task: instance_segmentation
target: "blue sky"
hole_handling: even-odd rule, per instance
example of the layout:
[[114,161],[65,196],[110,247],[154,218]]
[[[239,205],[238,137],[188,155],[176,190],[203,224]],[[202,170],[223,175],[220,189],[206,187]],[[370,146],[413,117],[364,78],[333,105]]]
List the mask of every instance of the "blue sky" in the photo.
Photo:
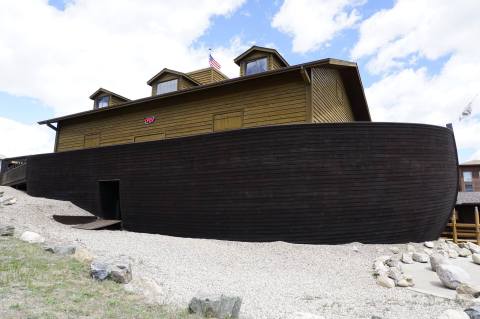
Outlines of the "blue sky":
[[[477,101],[473,101],[474,111],[466,121],[455,122],[464,107],[480,88],[476,83],[452,83],[452,87],[458,84],[459,89],[445,92],[444,85],[454,74],[452,64],[457,63],[460,67],[459,57],[476,53],[477,48],[437,47],[433,44],[422,43],[422,32],[429,32],[434,36],[442,31],[429,26],[421,27],[424,19],[419,15],[417,25],[402,25],[397,29],[392,29],[385,21],[410,19],[414,21],[416,17],[404,16],[406,1],[319,0],[319,7],[306,6],[305,1],[259,1],[251,0],[233,4],[221,12],[205,12],[207,24],[199,24],[200,33],[187,39],[181,44],[201,62],[201,52],[210,47],[214,49],[213,55],[224,66],[243,48],[254,44],[276,47],[291,65],[327,57],[356,61],[359,65],[373,119],[381,121],[405,121],[443,125],[447,122],[454,122],[454,127],[459,129],[459,153],[461,162],[480,154],[480,148],[468,135],[479,131],[477,126],[480,121]],[[61,99],[56,100],[53,92],[45,93],[49,81],[46,77],[33,84],[32,94],[28,89],[13,85],[0,83],[0,117],[31,126],[38,121],[60,115],[90,108],[90,101],[86,98],[74,103],[75,107],[67,108]],[[88,17],[89,6],[82,7],[73,1],[49,0],[47,4],[58,12],[49,12],[42,1],[30,0],[54,20],[77,9]],[[431,19],[442,19],[442,11],[435,13],[430,1],[426,0],[419,7],[433,11]],[[122,83],[120,79],[98,79],[99,86],[106,82],[119,87],[127,87],[128,83]],[[325,13],[304,17],[312,11],[320,11],[327,5],[332,14]],[[418,92],[407,84],[417,82],[425,88]],[[5,147],[0,144],[0,154],[15,155]],[[313,30],[306,40],[301,41],[302,33],[306,30]],[[453,5],[450,15],[467,15],[465,11],[456,12]],[[28,43],[13,47],[12,51],[26,49]],[[119,37],[128,32],[114,29],[114,35]],[[301,49],[296,48],[295,42],[298,38],[304,45]],[[47,63],[39,72],[31,77],[46,73]],[[394,89],[397,82],[400,87],[389,95],[388,90]],[[324,38],[318,37],[314,32],[324,33]],[[61,68],[56,75],[48,75],[58,78],[61,74]],[[173,13],[181,18],[182,14],[179,10]],[[337,29],[329,33],[323,31],[330,28]],[[81,93],[86,97],[92,92],[86,91]],[[379,12],[384,12],[387,19],[383,19]],[[86,87],[92,91],[94,83]],[[281,10],[286,19],[280,19]],[[318,43],[309,47],[309,41]],[[475,61],[474,71],[480,61]],[[6,30],[2,36],[10,36]],[[451,98],[453,93],[458,95],[455,99]],[[154,74],[157,70],[148,71]],[[350,22],[342,22],[344,18]],[[448,6],[448,1],[442,1]],[[408,47],[404,44],[408,40]],[[129,9],[125,8],[126,15]]]

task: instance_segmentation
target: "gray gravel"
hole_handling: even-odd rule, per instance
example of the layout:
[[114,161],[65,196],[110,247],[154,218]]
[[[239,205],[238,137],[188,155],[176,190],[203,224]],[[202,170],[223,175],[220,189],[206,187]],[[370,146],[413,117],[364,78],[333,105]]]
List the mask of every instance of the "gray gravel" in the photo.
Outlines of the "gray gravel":
[[241,318],[287,318],[296,312],[306,312],[334,319],[370,318],[375,315],[384,318],[436,318],[446,309],[463,309],[460,305],[450,300],[422,294],[403,288],[388,289],[377,286],[371,274],[371,266],[374,259],[381,255],[391,254],[387,245],[365,245],[358,243],[343,245],[303,245],[280,242],[264,243],[251,243],[182,238],[122,231],[91,231],[75,229],[55,222],[51,216],[55,214],[88,215],[90,214],[68,202],[32,197],[8,187],[0,187],[0,191],[5,191],[5,196],[15,196],[19,200],[14,206],[0,206],[0,224],[15,225],[17,233],[26,230],[36,231],[50,241],[75,244],[87,248],[98,256],[113,258],[122,255],[130,256],[133,266],[133,276],[140,276],[155,280],[160,286],[162,294],[156,301],[177,305],[185,308],[192,297],[198,292],[240,295],[243,299]]

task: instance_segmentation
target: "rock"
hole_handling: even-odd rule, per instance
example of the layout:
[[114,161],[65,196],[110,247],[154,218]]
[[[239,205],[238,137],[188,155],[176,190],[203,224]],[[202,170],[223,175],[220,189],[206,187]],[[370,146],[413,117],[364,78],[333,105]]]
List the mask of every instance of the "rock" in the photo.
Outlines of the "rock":
[[31,243],[41,243],[45,242],[45,238],[38,234],[34,232],[28,231],[24,231],[26,232],[23,232],[20,238],[20,240],[25,241]]
[[386,265],[389,267],[395,267],[401,269],[402,269],[399,258],[393,257],[391,258],[385,262],[385,266]]
[[136,293],[140,292],[145,298],[148,303],[154,303],[165,304],[165,295],[163,290],[161,286],[157,282],[157,281],[151,278],[140,276],[136,276],[133,280],[124,286],[125,290],[130,291],[128,292]]
[[465,248],[469,249],[472,253],[475,253],[480,254],[480,246],[476,244],[471,242],[467,242],[466,244],[465,242]]
[[427,263],[429,259],[429,256],[427,254],[421,253],[413,253],[412,257],[414,261],[422,263]]
[[436,271],[438,265],[443,264],[449,264],[449,262],[448,257],[446,257],[443,255],[439,253],[433,253],[429,258],[432,271]]
[[459,256],[462,257],[467,257],[473,254],[471,252],[469,249],[465,248],[461,248],[458,252]]
[[72,245],[48,245],[44,247],[45,250],[56,254],[63,255],[71,255],[75,253],[76,247]]
[[132,279],[132,275],[131,266],[129,262],[123,261],[117,261],[109,266],[109,278],[115,282],[124,284],[130,282]]
[[8,197],[10,198],[5,198],[2,202],[3,205],[6,206],[15,204],[17,201],[18,200],[14,197]]
[[407,252],[414,253],[416,251],[415,246],[414,246],[411,244],[407,244],[406,248]]
[[76,248],[74,253],[73,258],[83,263],[90,263],[93,261],[94,257],[89,251],[83,248]]
[[401,270],[399,268],[395,267],[391,267],[386,275],[390,278],[394,280],[395,284],[397,284],[402,278],[403,280],[403,274]]
[[480,287],[471,285],[469,284],[464,283],[459,285],[456,289],[457,295],[457,299],[466,300],[472,300],[476,298],[480,297]]
[[426,241],[425,243],[424,241],[424,246],[428,248],[434,248],[434,243],[431,241]]
[[449,309],[442,313],[438,318],[439,319],[469,319],[468,315],[465,312],[458,310]]
[[425,248],[424,247],[423,252],[428,256],[429,256],[434,253],[434,250],[433,249]]
[[402,253],[401,261],[406,264],[410,264],[414,263],[414,262],[410,253]]
[[394,246],[390,246],[392,247],[389,247],[389,250],[394,254],[398,254],[400,251],[399,247]]
[[437,275],[445,287],[452,289],[456,289],[460,284],[469,282],[470,278],[469,274],[461,268],[457,266],[446,264],[439,264],[436,270]]
[[4,193],[4,191],[0,191],[0,197],[3,197]]
[[400,280],[396,283],[397,286],[402,287],[410,287],[414,286],[413,280],[408,280],[404,278]]
[[379,261],[375,261],[373,265],[374,276],[375,275],[379,275],[383,273],[387,273],[389,269],[383,262]]
[[390,288],[391,288],[395,287],[395,283],[393,279],[389,278],[388,276],[383,274],[384,275],[380,275],[377,279],[377,284],[383,287]]
[[301,312],[296,312],[292,314],[288,316],[287,315],[287,319],[325,319],[325,317],[309,313]]
[[448,249],[447,254],[448,252],[449,258],[457,258],[459,255],[457,251],[458,250],[452,249]]
[[480,266],[480,254],[476,253],[472,254],[472,260],[475,264],[479,264]]
[[0,236],[13,236],[15,228],[13,226],[7,225],[0,225]]
[[469,308],[464,311],[467,315],[467,317],[465,318],[474,319],[480,319],[480,305],[476,305]]
[[240,297],[233,296],[217,295],[199,295],[191,299],[189,306],[189,311],[196,314],[200,315],[204,317],[212,317],[222,319],[230,318],[234,319],[238,318],[242,301]]
[[131,267],[129,262],[124,260],[106,261],[99,260],[95,260],[91,263],[90,270],[90,274],[94,279],[102,281],[108,279],[110,279],[118,283],[126,283],[130,282],[132,278]]
[[102,281],[108,278],[109,272],[109,266],[106,262],[98,261],[94,261],[91,263],[90,270],[90,274],[92,278]]
[[384,255],[377,257],[375,260],[375,262],[379,261],[383,263],[392,258],[390,257],[392,256],[385,255]]

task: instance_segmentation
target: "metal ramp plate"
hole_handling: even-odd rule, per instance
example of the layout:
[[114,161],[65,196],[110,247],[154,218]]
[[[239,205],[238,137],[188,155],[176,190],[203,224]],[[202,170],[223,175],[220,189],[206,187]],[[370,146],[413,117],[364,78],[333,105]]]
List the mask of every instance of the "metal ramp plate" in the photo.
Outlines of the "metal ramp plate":
[[72,226],[74,228],[88,230],[93,230],[105,228],[113,225],[120,224],[122,220],[113,220],[97,219],[95,221],[83,224]]

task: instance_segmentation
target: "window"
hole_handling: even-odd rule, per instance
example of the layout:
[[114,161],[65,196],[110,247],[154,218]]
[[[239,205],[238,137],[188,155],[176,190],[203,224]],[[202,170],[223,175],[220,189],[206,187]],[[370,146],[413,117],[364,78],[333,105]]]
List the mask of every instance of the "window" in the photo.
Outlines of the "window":
[[101,108],[108,107],[109,105],[109,96],[102,96],[98,98],[97,98],[96,102],[96,106],[97,108]]
[[177,90],[178,83],[178,79],[173,79],[175,80],[172,80],[161,82],[157,84],[157,89],[156,93],[157,95],[167,93],[172,92]]
[[247,62],[245,68],[245,75],[248,75],[267,71],[267,58],[265,57],[266,58],[261,58],[253,61]]
[[237,111],[239,112],[234,112],[214,115],[214,132],[229,130],[234,129],[238,129],[242,128],[243,124],[243,112],[241,111]]
[[466,193],[467,192],[473,192],[473,190],[472,175],[473,175],[471,171],[464,171],[463,174],[463,179]]

